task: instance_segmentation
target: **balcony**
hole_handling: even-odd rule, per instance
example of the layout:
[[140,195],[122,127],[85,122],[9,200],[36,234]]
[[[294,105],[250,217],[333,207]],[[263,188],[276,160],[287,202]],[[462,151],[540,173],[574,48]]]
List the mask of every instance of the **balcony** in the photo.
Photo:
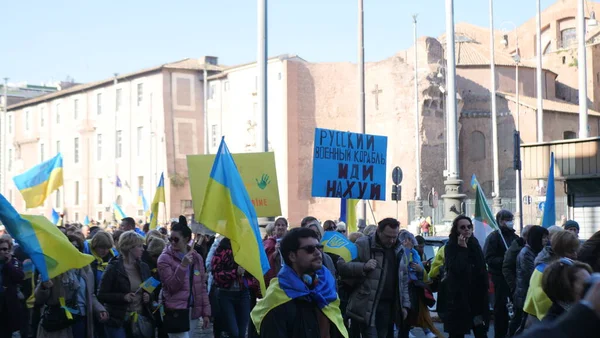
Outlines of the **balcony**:
[[555,179],[558,180],[596,178],[600,177],[600,137],[592,137],[594,138],[564,140],[544,143],[527,144],[521,145],[523,178],[532,180],[547,179],[550,163],[550,153],[554,151],[555,159]]

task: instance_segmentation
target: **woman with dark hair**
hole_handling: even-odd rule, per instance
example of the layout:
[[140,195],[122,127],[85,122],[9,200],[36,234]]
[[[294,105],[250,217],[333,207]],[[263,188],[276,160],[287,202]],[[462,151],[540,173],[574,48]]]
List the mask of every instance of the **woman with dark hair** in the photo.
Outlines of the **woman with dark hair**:
[[[526,244],[522,249],[517,257],[516,287],[513,297],[515,316],[511,321],[510,328],[515,328],[515,332],[508,332],[511,336],[516,333],[520,332],[519,327],[524,328],[527,316],[523,314],[523,309],[529,286],[531,276],[535,268],[534,262],[536,257],[547,244],[549,235],[548,230],[540,226],[534,226],[529,229]],[[520,324],[513,323],[513,321],[519,321]]]
[[449,333],[449,338],[461,337],[473,330],[474,336],[478,338],[487,337],[489,315],[488,302],[488,276],[484,256],[480,244],[473,235],[473,226],[471,218],[461,215],[454,219],[449,237],[449,241],[445,247],[445,262],[446,276],[443,282],[446,293],[445,299],[447,312],[444,322],[444,330]]
[[235,261],[230,239],[224,237],[219,244],[213,257],[211,263],[214,276],[214,287],[218,288],[220,313],[222,317],[220,319],[223,332],[227,332],[229,337],[236,338],[241,338],[245,337],[248,327],[250,318],[250,296],[251,290],[256,293],[258,287],[258,281],[242,267],[238,265]]
[[205,282],[206,274],[202,257],[188,245],[191,241],[192,233],[184,216],[180,216],[179,222],[172,225],[169,240],[169,244],[164,250],[158,259],[158,273],[163,284],[162,295],[164,309],[163,326],[170,338],[184,338],[193,337],[194,332],[198,325],[199,318],[203,317],[203,324],[206,329],[210,322],[211,311]]

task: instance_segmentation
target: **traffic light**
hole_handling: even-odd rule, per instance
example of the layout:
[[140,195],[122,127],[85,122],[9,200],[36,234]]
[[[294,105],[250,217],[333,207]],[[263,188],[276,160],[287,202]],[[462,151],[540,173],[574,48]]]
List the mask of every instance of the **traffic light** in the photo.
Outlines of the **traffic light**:
[[393,201],[401,201],[401,185],[392,185],[392,189],[391,198]]

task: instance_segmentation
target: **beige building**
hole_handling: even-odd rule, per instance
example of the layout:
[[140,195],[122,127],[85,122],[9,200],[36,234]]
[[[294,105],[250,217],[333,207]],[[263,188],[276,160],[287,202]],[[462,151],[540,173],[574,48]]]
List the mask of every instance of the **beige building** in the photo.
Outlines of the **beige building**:
[[[210,75],[220,70],[216,58],[207,57],[204,59],[187,59],[96,82],[80,85],[18,103],[9,107],[7,119],[7,146],[6,177],[13,177],[61,152],[64,160],[64,187],[47,199],[44,206],[27,212],[49,215],[53,207],[64,212],[68,221],[83,221],[86,216],[94,220],[112,220],[113,202],[117,202],[128,216],[143,218],[143,208],[137,199],[141,190],[149,204],[152,200],[159,177],[164,172],[167,198],[166,215],[191,214],[192,206],[187,177],[186,155],[200,153],[203,148],[203,71],[205,67]],[[8,181],[2,191],[19,211],[24,211],[24,202],[12,181]],[[117,177],[121,184],[117,188]]]
[[[117,198],[128,214],[140,213],[136,192],[142,187],[148,201],[152,199],[157,178],[163,170],[169,178],[166,183],[169,216],[192,213],[185,155],[203,153],[204,130],[208,130],[209,150],[214,153],[222,134],[233,152],[256,152],[258,114],[256,68],[254,63],[227,68],[210,65],[207,105],[207,127],[203,123],[202,61],[188,59],[119,77],[115,88],[112,79],[76,87],[10,106],[9,114],[14,116],[13,145],[8,151],[13,159],[9,173],[15,175],[57,152],[59,145],[65,157],[66,182],[64,194],[69,218],[81,220],[87,214],[96,219],[109,217],[112,201]],[[392,167],[401,166],[404,172],[402,202],[398,204],[401,221],[406,224],[410,213],[405,202],[413,200],[418,187],[425,198],[432,187],[442,195],[446,160],[444,38],[425,37],[418,40],[418,79],[414,78],[414,49],[403,51],[387,59],[366,64],[366,132],[388,137],[388,191],[390,191]],[[291,54],[269,59],[268,75],[269,143],[275,154],[283,213],[294,226],[307,214],[326,219],[339,217],[339,199],[311,198],[312,163],[314,127],[359,131],[357,108],[357,66],[350,63],[311,63]],[[489,30],[464,23],[456,26],[457,85],[459,100],[459,158],[463,192],[472,197],[468,182],[475,173],[489,196],[493,190],[490,93]],[[515,197],[515,173],[512,168],[514,131],[518,107],[522,141],[527,144],[536,141],[535,18],[514,30],[495,32],[500,194],[505,201]],[[549,141],[576,137],[578,126],[576,41],[574,36],[576,0],[559,0],[542,12],[544,54],[543,58],[544,140]],[[589,120],[589,136],[598,136],[600,125],[600,50],[597,44],[600,28],[588,21],[587,40]],[[376,219],[396,214],[397,204],[389,200],[370,203]],[[416,186],[415,137],[421,142],[421,187]],[[419,83],[419,134],[415,135],[414,122],[415,116],[414,81]],[[133,198],[114,188],[115,173],[132,188]],[[533,179],[523,181],[524,194],[542,195]],[[12,184],[4,190],[19,209],[24,205]],[[521,58],[518,85],[514,60],[517,37]],[[54,196],[40,212],[48,213],[52,206],[64,204]],[[538,217],[535,210],[524,210],[527,223]],[[586,15],[600,8],[598,4],[589,2]],[[518,103],[515,95],[517,84],[521,94]],[[374,222],[369,211],[368,223]],[[560,188],[556,195],[565,195]]]

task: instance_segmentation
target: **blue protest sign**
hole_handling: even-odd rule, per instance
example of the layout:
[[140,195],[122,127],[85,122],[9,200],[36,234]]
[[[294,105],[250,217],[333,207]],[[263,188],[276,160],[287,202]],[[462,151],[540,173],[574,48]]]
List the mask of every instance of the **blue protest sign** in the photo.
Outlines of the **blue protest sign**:
[[377,200],[385,200],[386,192],[386,175],[387,137],[325,129],[316,128],[313,155],[313,170],[312,197],[328,197],[352,199]]

